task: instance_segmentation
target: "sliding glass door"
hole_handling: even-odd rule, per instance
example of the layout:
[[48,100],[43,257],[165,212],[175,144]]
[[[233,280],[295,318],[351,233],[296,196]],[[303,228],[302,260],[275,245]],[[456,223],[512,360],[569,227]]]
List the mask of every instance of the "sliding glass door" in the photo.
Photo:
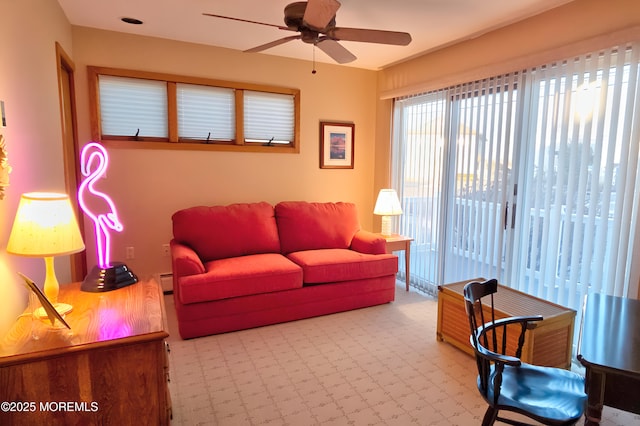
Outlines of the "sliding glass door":
[[446,174],[448,167],[446,162],[447,152],[449,105],[446,90],[433,93],[404,99],[396,103],[394,125],[394,141],[402,141],[394,144],[393,186],[398,189],[402,199],[403,214],[399,219],[399,233],[413,237],[411,267],[412,286],[431,293],[435,291],[434,285],[441,280],[444,258],[444,247],[445,223],[443,207],[446,202]]
[[513,215],[515,211],[513,161],[517,127],[518,75],[508,75],[500,77],[458,86],[449,91],[449,101],[451,105],[451,115],[448,187],[447,193],[451,194],[445,206],[446,234],[444,241],[444,282],[452,282],[471,277],[503,277],[512,245]]
[[412,285],[435,294],[437,283],[450,282],[476,277],[502,277],[511,270],[508,260],[513,244],[513,230],[516,200],[514,195],[517,175],[513,172],[515,139],[520,128],[516,114],[518,101],[517,87],[523,75],[515,74],[457,86],[453,88],[397,101],[395,111],[394,185],[402,193],[404,215],[400,218],[400,232],[413,237]]
[[640,180],[638,169],[639,126],[638,45],[628,45],[506,75],[461,85],[426,94],[396,100],[394,124],[393,184],[402,196],[404,213],[399,220],[399,231],[414,238],[411,266],[412,286],[434,293],[438,284],[479,277],[495,277],[508,285],[577,310],[584,295],[590,291],[621,295],[636,294],[640,274],[632,261],[633,248],[638,248],[637,233]]
[[520,199],[521,213],[517,227],[523,231],[516,235],[517,254],[514,262],[518,267],[513,276],[515,286],[527,292],[574,308],[579,307],[584,295],[591,291],[627,296],[631,285],[637,295],[637,277],[631,277],[633,243],[638,219],[638,141],[638,47],[612,49],[531,70],[531,91],[527,107],[530,112],[524,135],[526,153],[522,155],[520,185],[524,190]]

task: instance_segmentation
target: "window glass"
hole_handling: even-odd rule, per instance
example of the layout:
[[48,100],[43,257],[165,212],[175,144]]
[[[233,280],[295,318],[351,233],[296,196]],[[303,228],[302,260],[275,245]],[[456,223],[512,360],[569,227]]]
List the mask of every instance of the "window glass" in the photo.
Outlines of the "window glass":
[[269,142],[281,144],[284,143],[289,144],[293,142],[294,138],[294,123],[295,119],[294,108],[294,97],[291,95],[252,91],[244,91],[244,122],[245,140],[248,142]]
[[235,139],[235,95],[233,89],[189,84],[179,84],[177,86],[178,131],[181,140],[186,139],[214,141],[229,141]]
[[164,149],[168,143],[179,149],[261,152],[299,152],[299,90],[288,88],[165,74],[152,72],[88,66],[89,82],[92,95],[91,114],[91,133],[94,140],[122,144],[132,142],[139,148]]
[[153,80],[146,80],[133,78],[99,75],[100,113],[103,135],[131,136],[167,138],[168,129],[167,120],[167,89],[166,82]]

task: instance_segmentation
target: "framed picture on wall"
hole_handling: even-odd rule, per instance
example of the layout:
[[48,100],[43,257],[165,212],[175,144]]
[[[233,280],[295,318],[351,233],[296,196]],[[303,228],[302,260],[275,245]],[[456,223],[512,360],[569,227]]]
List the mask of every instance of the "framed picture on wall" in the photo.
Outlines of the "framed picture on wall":
[[355,125],[351,123],[320,122],[320,168],[325,169],[354,169],[354,139]]

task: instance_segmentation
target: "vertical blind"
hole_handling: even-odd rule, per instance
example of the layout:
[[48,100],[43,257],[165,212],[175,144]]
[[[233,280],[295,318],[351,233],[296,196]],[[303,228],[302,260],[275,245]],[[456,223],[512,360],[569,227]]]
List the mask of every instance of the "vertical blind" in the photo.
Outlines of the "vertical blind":
[[[531,87],[525,137],[526,152],[521,163],[526,172],[522,178],[525,186],[535,188],[522,198],[523,213],[520,228],[535,236],[528,244],[515,242],[521,248],[517,262],[523,270],[517,287],[539,296],[572,307],[579,307],[584,295],[590,291],[627,297],[631,287],[636,295],[638,277],[631,277],[630,270],[633,259],[633,235],[638,219],[638,160],[639,138],[638,132],[639,104],[638,75],[639,45],[633,44],[613,48],[536,68],[530,70]],[[515,237],[522,239],[528,233],[522,232]]]
[[[403,215],[393,219],[399,222],[400,233],[414,238],[411,263],[411,285],[426,292],[435,293],[442,263],[440,254],[442,253],[441,238],[444,223],[442,207],[446,193],[444,190],[446,147],[447,110],[448,106],[446,91],[442,90],[424,95],[409,97],[396,101],[392,157],[393,161],[392,171],[393,175],[392,183],[401,195],[403,207]],[[405,277],[404,262],[399,261],[400,275]]]
[[638,268],[633,265],[633,251],[639,249],[636,236],[640,202],[639,147],[640,91],[638,85],[639,44],[631,43],[557,62],[419,95],[396,99],[394,113],[393,184],[401,195],[405,214],[399,218],[400,231],[415,238],[411,262],[411,285],[434,293],[438,284],[479,277],[496,277],[503,283],[543,298],[577,309],[587,292],[636,296],[638,289]]
[[457,86],[450,89],[451,115],[450,140],[456,142],[450,144],[452,171],[448,193],[454,195],[448,199],[447,225],[452,231],[447,234],[445,266],[445,279],[457,279],[461,270],[475,277],[499,277],[503,272],[507,236],[504,231],[512,226],[512,201],[508,195],[513,193],[513,147],[516,136],[518,89],[522,84],[522,73],[515,73]]

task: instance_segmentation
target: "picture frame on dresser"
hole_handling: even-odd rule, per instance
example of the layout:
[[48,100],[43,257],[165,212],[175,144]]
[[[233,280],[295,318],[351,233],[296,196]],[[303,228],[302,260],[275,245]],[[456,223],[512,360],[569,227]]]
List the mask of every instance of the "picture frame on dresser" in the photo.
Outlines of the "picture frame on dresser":
[[354,159],[355,125],[352,123],[330,122],[320,122],[320,169],[354,169]]

